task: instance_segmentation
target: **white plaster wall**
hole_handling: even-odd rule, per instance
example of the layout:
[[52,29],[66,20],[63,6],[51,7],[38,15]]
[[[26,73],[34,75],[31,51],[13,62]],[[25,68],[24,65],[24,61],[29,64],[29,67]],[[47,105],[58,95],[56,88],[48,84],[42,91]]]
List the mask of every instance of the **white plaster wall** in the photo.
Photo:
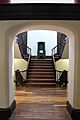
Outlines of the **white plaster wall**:
[[64,59],[68,59],[69,57],[69,43],[67,43],[64,48],[63,54],[62,54],[61,58]]
[[5,43],[6,43],[5,38],[5,33],[4,29],[0,26],[0,108],[6,108],[8,105],[9,104],[8,99],[8,91],[9,93],[8,85],[8,81],[9,83],[8,79],[9,80],[7,75],[6,74],[6,61],[7,63],[6,58],[6,50],[5,46],[6,48]]
[[18,58],[21,59],[22,58],[21,55],[18,44],[17,44],[15,40],[14,41],[14,58]]
[[14,99],[14,80],[13,82],[14,74],[14,43],[13,39],[10,38],[9,41],[9,64],[8,62],[9,66],[9,74],[8,72],[9,76],[9,107],[11,105]]
[[65,70],[69,71],[69,59],[61,59],[57,61],[56,64],[56,70],[62,71]]
[[78,26],[77,27],[77,32],[76,30],[77,34],[75,42],[75,60],[74,58],[75,62],[75,64],[74,68],[75,66],[74,70],[75,68],[74,79],[75,79],[74,84],[74,89],[75,87],[74,92],[74,106],[76,109],[80,109],[80,53],[79,55],[80,51],[80,30]]
[[28,62],[26,60],[22,59],[14,59],[14,70],[20,69],[18,70],[22,71],[27,69],[27,64]]
[[69,37],[69,69],[68,76],[69,80],[68,87],[68,100],[72,106],[73,108],[74,104],[74,98],[75,94],[74,96],[74,88],[75,90],[74,85],[75,77],[74,79],[75,73],[74,75],[75,71],[75,65],[74,67],[75,63],[75,59],[74,61],[75,57],[75,38],[71,37],[70,39]]

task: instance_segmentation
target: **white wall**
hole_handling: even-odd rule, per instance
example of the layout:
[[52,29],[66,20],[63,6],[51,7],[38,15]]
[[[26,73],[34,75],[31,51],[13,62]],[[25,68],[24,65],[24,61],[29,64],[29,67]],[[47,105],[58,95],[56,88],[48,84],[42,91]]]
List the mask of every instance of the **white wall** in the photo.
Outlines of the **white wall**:
[[22,59],[21,53],[20,52],[19,47],[15,40],[14,41],[14,58],[18,58]]
[[34,30],[32,31],[28,31],[28,44],[27,44],[32,50],[32,55],[37,56],[37,42],[45,42],[45,45],[46,55],[49,56],[51,55],[51,49],[55,46],[57,45],[57,32],[56,31],[42,30]]
[[56,64],[56,70],[62,71],[65,70],[69,71],[69,59],[62,59],[58,60],[55,64]]
[[61,58],[64,59],[68,59],[69,57],[69,43],[67,43],[64,48],[63,54],[62,54]]
[[26,60],[22,59],[14,59],[14,70],[20,69],[18,70],[22,71],[27,69],[27,64],[28,62]]

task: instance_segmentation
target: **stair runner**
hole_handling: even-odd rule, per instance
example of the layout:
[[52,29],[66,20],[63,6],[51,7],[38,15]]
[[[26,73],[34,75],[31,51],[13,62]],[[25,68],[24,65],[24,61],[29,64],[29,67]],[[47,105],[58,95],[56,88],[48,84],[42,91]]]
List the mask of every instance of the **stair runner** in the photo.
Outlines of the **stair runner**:
[[38,86],[42,85],[47,86],[56,86],[56,82],[55,77],[56,76],[55,73],[55,69],[53,63],[52,58],[50,57],[46,59],[41,59],[33,58],[32,56],[30,63],[28,74],[28,85],[29,85],[33,86],[31,85],[35,86],[33,85]]

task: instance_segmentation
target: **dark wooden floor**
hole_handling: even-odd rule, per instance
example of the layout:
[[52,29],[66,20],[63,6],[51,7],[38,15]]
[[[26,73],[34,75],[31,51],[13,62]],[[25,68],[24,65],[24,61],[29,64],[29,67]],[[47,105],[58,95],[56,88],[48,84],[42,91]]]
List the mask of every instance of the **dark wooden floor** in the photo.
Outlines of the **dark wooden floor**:
[[71,120],[71,119],[66,109],[67,92],[65,89],[60,88],[38,87],[18,87],[15,92],[15,98],[17,102],[17,106],[12,116],[9,120]]

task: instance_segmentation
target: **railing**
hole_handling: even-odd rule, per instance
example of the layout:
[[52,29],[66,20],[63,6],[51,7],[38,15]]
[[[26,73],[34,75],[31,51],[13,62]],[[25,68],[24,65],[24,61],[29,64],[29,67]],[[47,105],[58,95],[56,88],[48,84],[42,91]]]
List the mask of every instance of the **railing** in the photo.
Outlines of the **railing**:
[[15,81],[16,86],[22,86],[26,85],[27,81],[26,76],[27,70],[21,71],[19,71],[19,69],[15,71],[15,78],[14,83]]
[[20,38],[16,37],[16,41],[18,44],[23,60],[24,58],[28,63],[27,70],[22,71],[19,72],[24,73],[26,71],[26,80],[28,78],[28,74],[27,74],[29,67],[31,56],[31,48],[29,47],[24,43],[22,35],[21,36]]
[[[56,55],[58,57],[61,58],[62,54],[63,53],[65,44],[68,43],[69,39],[67,36],[64,40],[63,44],[59,44],[55,46],[52,50],[52,56],[54,56],[54,60]],[[58,48],[60,48],[59,52],[57,52]]]
[[22,70],[24,71],[19,71],[24,79],[25,80],[27,81],[26,77],[27,79],[27,70]]
[[67,80],[68,73],[69,72],[65,70],[61,71],[56,70],[56,81],[57,85],[56,83],[57,87],[67,87],[68,79]]
[[28,63],[27,74],[27,80],[28,78],[28,72],[30,63],[31,57],[31,47],[30,49],[27,45],[27,47],[29,54]]
[[23,54],[23,57],[26,61],[27,59],[28,64],[27,62],[28,66],[27,64],[27,69],[26,78],[28,78],[28,73],[29,67],[31,56],[31,48],[25,45],[24,45],[26,48],[26,54]]
[[28,61],[29,58],[30,60],[31,52],[31,48],[29,47],[24,43],[22,35],[21,34],[21,38],[16,37],[16,41],[19,47],[21,54],[22,58]]
[[63,71],[56,70],[56,81],[59,79]]

